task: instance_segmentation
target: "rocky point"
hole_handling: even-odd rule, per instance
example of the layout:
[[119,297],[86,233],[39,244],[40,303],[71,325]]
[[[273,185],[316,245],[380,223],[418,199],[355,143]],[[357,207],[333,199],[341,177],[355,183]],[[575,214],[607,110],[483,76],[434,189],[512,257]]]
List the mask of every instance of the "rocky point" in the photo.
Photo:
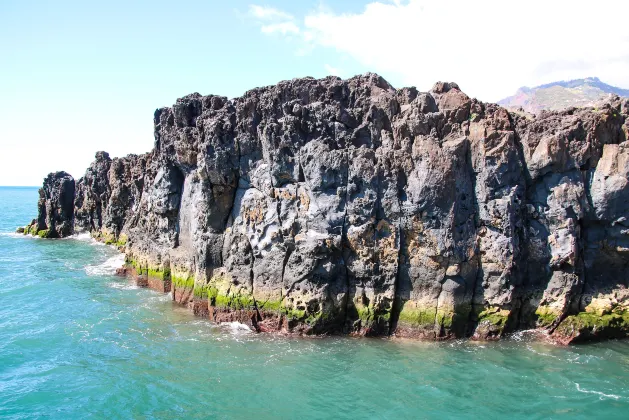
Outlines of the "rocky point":
[[338,333],[443,339],[461,337],[492,340],[519,329],[544,328],[560,343],[625,336],[629,333],[629,156],[628,101],[614,96],[604,106],[525,115],[467,97],[455,83],[437,83],[429,93],[411,88],[395,89],[378,75],[368,74],[344,80],[334,77],[297,79],[250,91],[238,99],[190,94],[169,107],[155,111],[155,144],[151,153],[114,158],[102,151],[77,183],[64,171],[48,175],[40,192],[39,218],[22,231],[60,238],[82,230],[126,252],[126,272],[158,291],[171,292],[174,300],[190,306],[198,315],[217,321],[241,321],[258,330],[315,334]]

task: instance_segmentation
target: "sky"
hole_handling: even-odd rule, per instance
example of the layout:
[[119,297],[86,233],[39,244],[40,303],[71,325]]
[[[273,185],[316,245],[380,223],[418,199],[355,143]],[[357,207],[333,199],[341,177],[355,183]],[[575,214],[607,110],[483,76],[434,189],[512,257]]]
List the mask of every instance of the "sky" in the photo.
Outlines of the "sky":
[[345,78],[370,71],[378,73],[396,87],[413,86],[427,92],[436,81],[455,81],[466,94],[484,101],[496,101],[510,95],[520,87],[591,76],[618,87],[629,88],[629,33],[623,24],[629,14],[629,2],[617,0],[603,2],[579,1],[408,0],[346,1],[313,0],[223,1],[63,1],[0,0],[0,185],[40,185],[47,173],[63,169],[79,179],[99,149],[109,152],[112,157],[149,151],[153,145],[152,115],[156,108],[172,105],[178,97],[195,92],[236,97],[253,88],[303,76],[324,77],[330,74]]

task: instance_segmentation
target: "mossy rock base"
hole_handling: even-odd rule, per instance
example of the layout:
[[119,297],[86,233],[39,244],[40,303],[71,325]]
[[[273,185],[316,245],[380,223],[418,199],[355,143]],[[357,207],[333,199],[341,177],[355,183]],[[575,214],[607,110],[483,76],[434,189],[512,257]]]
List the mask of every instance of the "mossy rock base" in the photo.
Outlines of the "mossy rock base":
[[191,287],[182,286],[182,284],[176,285],[172,282],[171,287],[173,296],[173,300],[178,303],[183,304],[187,304],[193,300],[193,288]]
[[400,312],[396,323],[393,327],[395,335],[401,337],[417,338],[433,340],[441,340],[453,338],[461,338],[466,335],[470,309],[469,306],[460,305],[457,307],[443,307],[417,306],[407,303],[402,308]]
[[[33,223],[24,227],[18,228],[16,232],[21,233],[25,235],[39,236],[43,238],[45,238],[49,237],[50,231],[48,230],[38,230],[37,225],[34,221]],[[41,236],[39,235],[40,233],[41,231]]]
[[117,238],[114,233],[108,231],[104,231],[92,231],[91,235],[94,239],[107,245],[111,245],[120,248],[124,247],[128,243],[128,238],[126,234],[120,234]]
[[438,331],[435,326],[436,312],[436,308],[418,307],[407,304],[402,307],[395,326],[394,334],[398,337],[423,339],[428,340],[437,340]]
[[258,326],[260,320],[256,311],[252,309],[247,310],[243,309],[239,310],[235,310],[227,308],[220,308],[209,306],[208,309],[208,315],[210,320],[217,323],[228,323],[237,322],[245,325],[252,330],[260,332],[261,331]]
[[560,312],[547,307],[539,306],[536,311],[535,315],[537,319],[535,323],[537,327],[544,328],[548,328],[552,326],[557,321],[561,314]]
[[151,277],[150,274],[147,278],[147,284],[150,289],[164,293],[167,293],[171,291],[171,282],[169,278],[163,279],[165,278],[161,278]]
[[555,330],[552,335],[558,342],[566,344],[617,338],[624,338],[629,336],[629,311],[615,311],[608,314],[601,315],[593,313],[584,312],[566,317]]
[[434,329],[435,323],[436,314],[436,310],[409,309],[403,308],[399,315],[398,323],[412,327],[423,329]]
[[352,334],[358,335],[371,336],[388,335],[391,315],[390,309],[384,309],[371,306],[365,306],[359,303],[356,302],[349,308],[347,317],[350,324],[349,327]]
[[194,315],[200,317],[204,318],[208,318],[209,316],[209,307],[207,299],[197,299],[196,296],[193,300],[193,311]]
[[510,311],[496,307],[490,307],[488,308],[481,308],[476,310],[476,314],[475,316],[477,323],[476,327],[472,336],[474,339],[487,340],[495,340],[503,336],[507,330],[507,326],[509,319]]
[[47,230],[41,230],[37,231],[37,236],[41,238],[51,238],[52,236],[52,234],[50,230],[46,229]]

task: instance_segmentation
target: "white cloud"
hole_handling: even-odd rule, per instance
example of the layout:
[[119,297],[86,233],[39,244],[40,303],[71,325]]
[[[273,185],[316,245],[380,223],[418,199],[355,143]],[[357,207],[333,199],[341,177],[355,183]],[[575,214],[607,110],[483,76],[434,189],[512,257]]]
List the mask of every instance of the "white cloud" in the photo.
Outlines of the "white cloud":
[[[486,100],[494,101],[511,94],[522,85],[533,86],[553,81],[597,75],[605,82],[628,88],[629,84],[629,35],[621,24],[610,20],[610,16],[629,16],[629,1],[609,0],[604,6],[581,0],[566,2],[543,0],[511,1],[485,0],[450,0],[437,2],[433,0],[383,0],[369,3],[361,13],[339,14],[324,8],[304,16],[301,32],[302,42],[306,45],[335,49],[339,54],[352,57],[368,70],[375,71],[408,85],[415,85],[421,90],[428,90],[435,81],[456,81],[467,94]],[[300,47],[300,51],[307,51],[308,47]]]
[[290,14],[280,10],[271,7],[267,7],[256,5],[249,5],[249,15],[259,22],[261,32],[268,35],[269,34],[292,35],[299,34],[300,30],[299,26],[295,22],[295,18]]
[[327,73],[331,75],[341,77],[341,72],[339,69],[332,66],[328,64],[325,64],[324,67]]
[[261,26],[261,32],[267,34],[279,33],[283,35],[290,34],[296,34],[300,32],[299,27],[295,23],[291,22],[281,22],[283,23],[278,23],[266,25]]
[[256,5],[249,5],[249,14],[253,17],[263,20],[292,20],[295,18],[289,14],[274,8]]

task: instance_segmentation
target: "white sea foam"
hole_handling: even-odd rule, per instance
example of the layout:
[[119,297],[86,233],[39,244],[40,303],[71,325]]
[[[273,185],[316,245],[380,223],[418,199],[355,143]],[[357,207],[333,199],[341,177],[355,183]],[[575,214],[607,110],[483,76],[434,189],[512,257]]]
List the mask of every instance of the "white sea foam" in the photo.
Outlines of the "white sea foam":
[[94,241],[90,234],[88,232],[85,232],[77,234],[71,236],[71,238],[75,239],[76,240],[90,242]]
[[0,236],[13,237],[15,238],[20,237],[22,238],[31,237],[30,235],[25,235],[20,233],[14,232],[0,232]]
[[75,234],[62,239],[64,239],[75,240],[88,243],[92,245],[99,246],[108,246],[104,243],[98,241],[92,237],[90,233],[86,232],[80,232],[82,233]]
[[114,289],[127,290],[131,290],[138,289],[141,287],[134,284],[127,282],[126,283],[122,282],[109,282],[111,283],[107,283],[107,286]]
[[149,303],[149,307],[153,305],[154,302],[168,302],[172,300],[172,299],[169,294],[159,293],[161,292],[154,292],[157,294],[148,298]]
[[510,335],[510,338],[516,341],[525,341],[532,340],[546,334],[545,332],[538,329],[529,329],[527,330],[523,330],[517,331]]
[[100,275],[110,275],[115,274],[116,269],[124,266],[125,258],[124,254],[118,254],[112,257],[111,257],[101,264],[95,265],[89,265],[85,267],[86,273],[93,276]]
[[224,322],[220,324],[222,327],[226,327],[231,332],[237,334],[246,333],[251,332],[251,330],[247,325],[237,322]]
[[622,397],[618,395],[612,394],[606,394],[602,392],[598,391],[586,390],[581,388],[579,383],[575,383],[576,385],[577,391],[584,393],[599,395],[600,399],[607,398],[611,398],[617,400],[621,399]]

